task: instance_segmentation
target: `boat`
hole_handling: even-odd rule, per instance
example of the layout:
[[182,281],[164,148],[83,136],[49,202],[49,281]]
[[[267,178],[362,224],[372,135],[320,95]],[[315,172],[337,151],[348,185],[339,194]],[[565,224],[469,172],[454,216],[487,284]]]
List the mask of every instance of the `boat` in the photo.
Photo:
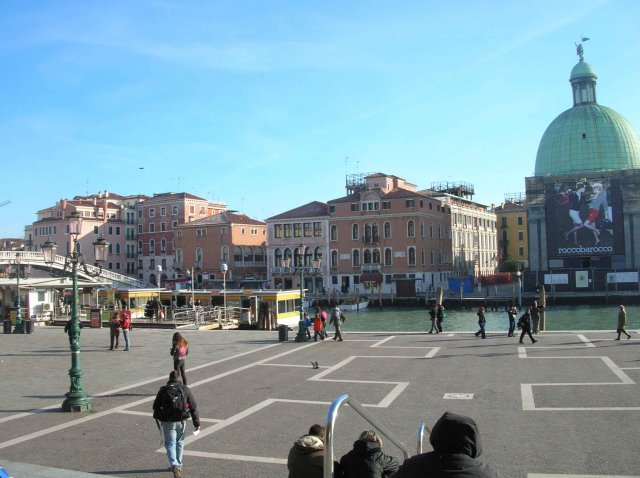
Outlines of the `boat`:
[[360,297],[356,298],[350,298],[346,300],[339,304],[339,308],[343,311],[357,311],[362,310],[367,308],[369,304],[369,300],[365,297]]

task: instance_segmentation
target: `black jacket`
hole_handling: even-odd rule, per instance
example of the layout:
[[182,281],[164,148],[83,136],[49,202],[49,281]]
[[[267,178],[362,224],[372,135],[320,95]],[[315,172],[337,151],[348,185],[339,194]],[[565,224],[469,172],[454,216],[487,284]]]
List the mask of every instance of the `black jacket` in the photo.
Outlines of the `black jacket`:
[[[160,388],[154,401],[153,408],[154,412],[153,417],[158,420],[163,421],[180,421],[188,419],[191,416],[194,428],[200,428],[199,416],[195,399],[189,388],[177,382],[170,382]],[[186,402],[186,409],[182,417],[169,417],[166,412],[162,408],[162,397],[164,387],[179,387],[184,395]]]
[[394,472],[398,469],[398,461],[394,457],[384,454],[381,450],[379,444],[372,442],[358,440],[353,444],[353,449],[343,456],[340,461],[340,466],[343,478],[379,478],[392,476]]
[[495,470],[476,459],[482,452],[481,442],[477,426],[471,418],[450,412],[446,412],[434,426],[430,438],[434,451],[421,454],[410,458],[405,461],[393,478],[421,478],[425,477],[434,478],[497,478],[498,474]]

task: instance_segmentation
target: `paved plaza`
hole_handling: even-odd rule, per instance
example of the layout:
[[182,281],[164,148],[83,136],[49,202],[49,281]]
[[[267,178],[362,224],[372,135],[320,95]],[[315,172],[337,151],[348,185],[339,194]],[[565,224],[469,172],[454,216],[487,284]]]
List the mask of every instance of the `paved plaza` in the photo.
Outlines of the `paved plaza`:
[[[481,430],[484,452],[481,459],[497,468],[501,477],[513,477],[640,476],[640,335],[633,331],[631,340],[613,341],[614,332],[544,332],[535,346],[491,331],[485,341],[467,333],[437,335],[393,333],[348,333],[344,342],[278,342],[278,332],[185,330],[184,335],[191,344],[186,368],[190,386],[198,402],[203,432],[195,438],[190,427],[185,449],[185,478],[240,477],[287,477],[286,459],[291,443],[314,423],[324,423],[329,404],[342,393],[350,393],[415,453],[418,426],[424,419],[430,426],[447,409],[472,416]],[[81,361],[84,388],[93,399],[91,413],[62,413],[59,407],[69,386],[70,355],[67,337],[60,327],[37,327],[33,335],[0,335],[2,390],[0,401],[0,465],[12,470],[14,478],[88,476],[63,470],[119,477],[171,477],[160,435],[152,416],[152,402],[159,387],[164,384],[173,365],[169,350],[173,330],[133,329],[131,351],[108,351],[109,329],[83,329]],[[341,408],[335,428],[335,456],[346,453],[361,431],[371,427],[349,407]],[[385,452],[401,458],[402,453],[385,439]],[[319,369],[312,369],[311,361],[319,362]]]

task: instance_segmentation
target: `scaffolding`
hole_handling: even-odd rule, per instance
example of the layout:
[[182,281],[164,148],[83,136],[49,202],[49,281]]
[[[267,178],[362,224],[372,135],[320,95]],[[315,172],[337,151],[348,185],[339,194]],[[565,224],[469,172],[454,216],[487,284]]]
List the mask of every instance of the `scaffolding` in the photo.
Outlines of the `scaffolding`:
[[474,194],[475,194],[473,185],[469,183],[465,182],[452,182],[445,181],[441,182],[436,182],[431,184],[431,189],[435,191],[450,194],[462,198],[472,200]]
[[358,173],[356,174],[350,174],[346,175],[345,187],[348,195],[356,193],[366,189],[366,177],[374,173]]

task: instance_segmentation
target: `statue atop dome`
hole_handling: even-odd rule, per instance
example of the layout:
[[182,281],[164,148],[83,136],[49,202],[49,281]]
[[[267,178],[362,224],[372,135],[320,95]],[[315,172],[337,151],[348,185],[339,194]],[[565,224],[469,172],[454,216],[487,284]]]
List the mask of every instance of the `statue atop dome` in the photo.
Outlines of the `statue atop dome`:
[[[580,61],[582,61],[584,60],[583,55],[583,50],[582,43],[576,43],[576,51]],[[582,37],[581,40],[583,42],[587,41],[590,39],[587,37]]]

